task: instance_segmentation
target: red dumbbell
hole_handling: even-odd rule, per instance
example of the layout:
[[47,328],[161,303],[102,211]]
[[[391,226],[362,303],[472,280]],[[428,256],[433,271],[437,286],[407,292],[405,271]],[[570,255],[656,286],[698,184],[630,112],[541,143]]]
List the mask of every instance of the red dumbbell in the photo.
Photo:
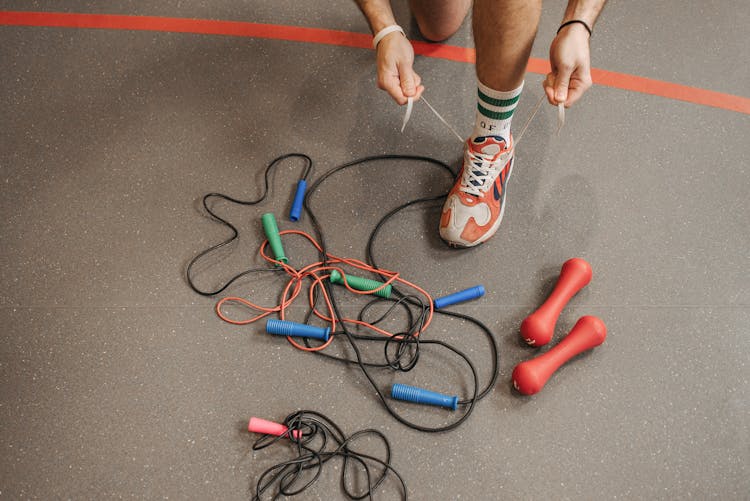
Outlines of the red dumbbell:
[[512,374],[513,385],[521,394],[532,395],[540,391],[556,370],[571,358],[585,351],[598,346],[603,343],[606,337],[606,326],[602,320],[594,316],[583,316],[578,321],[568,335],[555,346],[545,353],[533,359],[519,363],[515,368]]
[[549,342],[553,337],[555,325],[562,310],[571,298],[580,290],[589,283],[592,277],[592,269],[588,262],[580,258],[571,258],[563,264],[559,278],[552,292],[545,302],[534,312],[523,320],[520,330],[522,336],[529,345],[536,346],[541,346]]

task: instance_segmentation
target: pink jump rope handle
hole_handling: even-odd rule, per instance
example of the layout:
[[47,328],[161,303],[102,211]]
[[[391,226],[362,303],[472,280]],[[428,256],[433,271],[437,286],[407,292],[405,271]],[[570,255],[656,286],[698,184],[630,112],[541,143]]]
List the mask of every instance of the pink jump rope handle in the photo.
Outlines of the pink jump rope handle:
[[[265,434],[277,436],[282,436],[286,434],[288,430],[288,427],[282,424],[277,423],[259,418],[255,417],[251,417],[248,424],[248,431],[261,434]],[[294,430],[292,434],[295,438],[299,438],[300,434],[300,430]]]
[[514,387],[521,393],[527,395],[532,395],[540,391],[556,370],[571,358],[585,351],[598,346],[603,343],[606,337],[606,327],[602,320],[594,316],[583,316],[578,321],[568,335],[555,346],[545,353],[533,359],[522,362],[515,367],[512,377]]
[[522,336],[529,345],[536,346],[541,346],[549,342],[553,337],[555,325],[562,310],[572,297],[580,290],[589,283],[592,277],[591,265],[581,258],[573,258],[568,260],[563,264],[559,278],[552,292],[545,302],[534,312],[523,320],[520,330]]

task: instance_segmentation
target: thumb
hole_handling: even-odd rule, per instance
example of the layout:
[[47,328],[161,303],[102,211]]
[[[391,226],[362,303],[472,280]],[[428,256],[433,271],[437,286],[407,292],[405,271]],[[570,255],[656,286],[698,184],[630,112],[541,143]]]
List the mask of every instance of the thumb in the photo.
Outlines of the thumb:
[[554,96],[557,103],[565,103],[568,98],[568,91],[570,79],[572,75],[572,71],[568,69],[560,69],[557,74],[555,78]]
[[400,83],[401,89],[404,95],[408,97],[414,97],[416,93],[417,87],[417,79],[415,74],[411,66],[405,65],[401,65],[399,68],[399,73]]

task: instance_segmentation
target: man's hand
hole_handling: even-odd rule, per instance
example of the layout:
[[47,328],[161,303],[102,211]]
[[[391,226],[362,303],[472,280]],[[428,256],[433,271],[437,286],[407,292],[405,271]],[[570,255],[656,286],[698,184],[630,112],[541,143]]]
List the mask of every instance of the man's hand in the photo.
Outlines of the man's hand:
[[413,71],[414,55],[412,44],[399,32],[395,32],[385,36],[377,45],[377,61],[378,87],[386,92],[400,105],[406,104],[408,96],[417,100],[425,89],[421,84],[421,77]]
[[564,103],[565,107],[569,107],[576,102],[587,89],[591,87],[592,83],[590,68],[589,33],[581,24],[572,24],[564,27],[555,38],[550,47],[550,57],[551,71],[546,77],[543,85],[549,102],[554,105]]

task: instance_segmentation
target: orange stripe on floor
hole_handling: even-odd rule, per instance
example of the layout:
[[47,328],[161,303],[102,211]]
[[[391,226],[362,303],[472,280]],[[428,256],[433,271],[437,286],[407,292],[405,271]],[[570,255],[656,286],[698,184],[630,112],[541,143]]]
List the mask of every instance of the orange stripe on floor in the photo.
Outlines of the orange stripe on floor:
[[[15,26],[54,27],[172,32],[261,38],[323,44],[370,49],[372,37],[368,34],[334,30],[293,26],[231,21],[145,16],[69,13],[0,11],[0,25]],[[718,108],[750,115],[750,98],[633,75],[592,68],[592,78],[595,84]],[[476,58],[474,49],[454,46],[413,41],[415,53],[422,56],[472,64]],[[527,68],[530,73],[545,74],[549,71],[549,61],[532,57]]]

